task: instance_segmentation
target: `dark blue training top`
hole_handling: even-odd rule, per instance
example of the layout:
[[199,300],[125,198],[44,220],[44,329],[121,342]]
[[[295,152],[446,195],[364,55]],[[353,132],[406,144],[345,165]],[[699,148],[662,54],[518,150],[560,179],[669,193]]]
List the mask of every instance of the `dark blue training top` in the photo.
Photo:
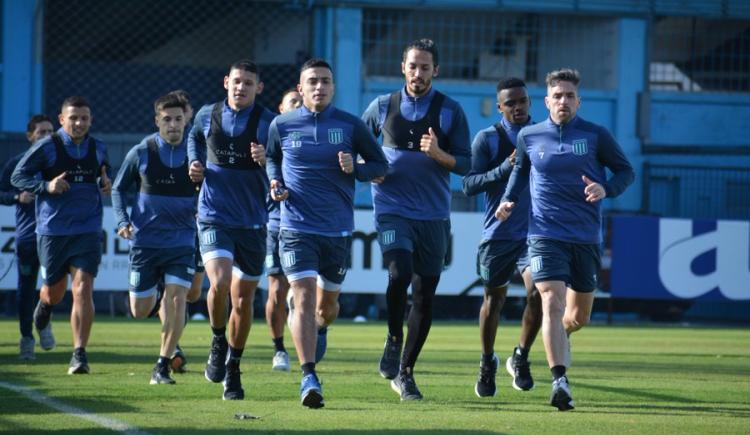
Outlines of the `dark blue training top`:
[[[410,97],[405,87],[400,90],[399,112],[390,114],[391,119],[397,118],[400,130],[395,132],[395,144],[389,144],[385,134],[384,127],[389,118],[389,107],[392,103],[392,94],[382,95],[373,100],[363,115],[363,120],[376,137],[384,133],[383,150],[390,166],[382,184],[372,183],[373,202],[376,216],[390,214],[418,220],[436,220],[450,218],[450,172],[464,176],[470,169],[469,129],[464,112],[457,102],[432,89],[424,97]],[[439,146],[455,158],[456,164],[450,171],[419,150],[419,140],[422,134],[409,134],[424,125],[423,120],[437,132],[439,139]],[[433,125],[430,114],[431,102],[438,96],[443,99],[440,107],[434,108],[437,125]]]
[[[132,223],[134,230],[133,238],[130,242],[131,246],[154,248],[166,248],[188,246],[194,246],[196,233],[195,215],[196,211],[196,185],[188,178],[187,149],[186,142],[173,146],[166,142],[157,132],[145,138],[128,152],[115,180],[112,193],[112,202],[118,229]],[[129,216],[127,212],[126,193],[134,186],[138,190],[135,203]]]
[[[377,141],[359,118],[330,105],[321,113],[314,113],[304,107],[279,115],[270,126],[267,169],[269,179],[281,181],[289,191],[289,198],[282,203],[280,228],[328,236],[341,236],[350,235],[354,229],[353,210],[353,199],[355,188],[355,179],[365,182],[384,175],[387,169],[387,161]],[[339,164],[338,152],[351,153],[355,162],[353,175],[344,173]],[[358,157],[363,159],[365,163],[357,163]]]
[[506,158],[515,150],[517,136],[520,130],[531,123],[531,119],[526,124],[515,124],[508,121],[503,117],[500,122],[479,132],[476,136],[472,145],[472,168],[470,172],[463,180],[463,191],[468,197],[484,192],[486,205],[482,240],[522,240],[527,237],[528,223],[528,212],[530,200],[528,187],[521,192],[519,199],[509,219],[505,221],[499,221],[495,216],[495,211],[500,203],[513,168]]
[[[252,161],[250,154],[250,141],[266,146],[268,136],[268,128],[275,114],[257,103],[239,111],[232,110],[225,101],[203,106],[196,116],[195,123],[188,138],[188,162],[199,161],[205,166],[205,178],[200,191],[198,207],[198,221],[219,224],[232,228],[259,228],[265,225],[268,219],[266,202],[268,191],[268,181],[265,171]],[[221,118],[220,126],[212,120]],[[211,152],[212,143],[216,144],[215,151]],[[248,126],[252,122],[257,127]]]
[[[35,230],[36,226],[35,215],[35,201],[23,205],[16,199],[16,195],[20,194],[21,190],[14,188],[11,183],[11,175],[18,163],[25,154],[25,152],[17,155],[9,160],[3,169],[0,179],[0,204],[7,205],[15,205],[15,220],[16,224],[15,237],[18,242],[32,241],[35,240]],[[41,180],[41,174],[38,174],[38,179]]]
[[[36,209],[37,234],[54,236],[83,234],[102,231],[102,200],[97,181],[102,166],[109,168],[106,147],[103,143],[88,135],[80,144],[75,144],[67,133],[61,128],[55,134],[36,143],[23,157],[12,174],[11,181],[16,188],[37,194]],[[51,194],[47,192],[47,186],[50,180],[63,172],[67,172],[66,180],[70,183],[70,190],[60,194]],[[43,179],[37,178],[39,173],[43,174]]]
[[[517,201],[522,190],[530,182],[531,208],[529,219],[529,237],[541,237],[574,243],[597,244],[602,243],[601,226],[601,200],[591,204],[585,200],[583,175],[605,187],[607,197],[617,197],[634,181],[634,171],[623,151],[606,128],[576,117],[560,127],[549,118],[544,122],[526,127],[519,132],[517,143],[517,161],[502,201]],[[605,167],[613,171],[613,177],[606,179]]]

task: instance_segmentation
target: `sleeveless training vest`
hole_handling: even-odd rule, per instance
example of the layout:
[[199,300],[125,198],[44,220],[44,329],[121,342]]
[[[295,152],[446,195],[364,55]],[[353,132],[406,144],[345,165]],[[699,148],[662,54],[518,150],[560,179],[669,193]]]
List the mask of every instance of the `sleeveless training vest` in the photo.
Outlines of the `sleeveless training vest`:
[[250,142],[257,142],[257,128],[264,108],[257,102],[250,114],[245,130],[239,136],[233,137],[227,136],[222,129],[222,117],[223,103],[215,103],[211,116],[211,126],[210,134],[207,140],[207,160],[221,167],[239,170],[259,170],[264,169],[252,160],[250,153]]
[[439,147],[445,151],[450,151],[449,139],[440,128],[440,112],[445,96],[441,93],[436,91],[426,114],[420,121],[409,121],[402,116],[400,111],[401,97],[401,91],[397,91],[391,94],[386,118],[382,130],[384,147],[394,148],[406,151],[420,151],[420,142],[422,135],[427,134],[430,126],[436,134]]
[[88,147],[86,155],[80,159],[75,159],[69,155],[65,148],[62,137],[55,132],[51,137],[55,146],[56,154],[56,159],[54,165],[42,171],[44,181],[50,181],[64,172],[67,172],[65,179],[68,183],[83,183],[96,184],[99,173],[100,164],[97,158],[95,141],[91,137],[87,137]]
[[183,197],[190,197],[196,194],[195,184],[189,179],[188,172],[187,156],[181,165],[174,168],[169,167],[162,162],[159,154],[157,141],[154,137],[147,141],[148,163],[143,178],[142,176],[140,192],[152,195]]

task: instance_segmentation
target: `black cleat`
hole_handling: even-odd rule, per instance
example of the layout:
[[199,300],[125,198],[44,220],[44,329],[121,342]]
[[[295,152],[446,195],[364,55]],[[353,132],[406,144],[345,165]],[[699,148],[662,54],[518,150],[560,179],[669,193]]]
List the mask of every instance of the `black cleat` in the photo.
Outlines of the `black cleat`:
[[506,370],[513,378],[512,385],[514,389],[521,391],[528,391],[534,389],[534,382],[530,370],[530,364],[527,358],[523,358],[518,349],[519,348],[515,348],[512,355],[506,359]]
[[176,384],[175,380],[170,377],[169,372],[169,365],[160,366],[158,363],[153,369],[150,381],[150,385],[165,384]]
[[222,382],[224,380],[226,373],[226,360],[228,348],[227,338],[214,336],[212,342],[209,356],[204,373],[207,380],[216,383]]
[[494,397],[496,394],[496,383],[495,379],[499,361],[496,355],[493,355],[492,361],[489,365],[481,364],[480,362],[480,372],[479,377],[475,385],[475,392],[478,397]]
[[379,363],[379,371],[382,377],[386,379],[392,379],[396,378],[399,372],[402,347],[402,341],[397,341],[396,338],[389,335],[385,342],[383,354]]
[[551,405],[557,407],[559,411],[565,411],[574,409],[574,403],[569,385],[567,377],[564,376],[553,381],[550,402]]
[[43,307],[41,299],[39,300],[34,310],[33,316],[33,320],[37,330],[41,336],[41,331],[45,330],[50,322],[51,314],[51,306],[48,311]]
[[412,374],[399,373],[391,382],[391,388],[400,395],[401,401],[422,400],[423,396],[417,387],[414,378]]
[[239,364],[230,363],[226,365],[226,375],[223,382],[224,389],[223,396],[223,400],[244,400],[244,391],[241,384],[241,374]]
[[174,353],[171,358],[170,366],[173,373],[177,373],[181,374],[186,373],[187,369],[186,368],[186,358],[182,350],[178,345]]
[[68,374],[90,374],[90,369],[87,360],[87,356],[85,351],[74,351],[73,355],[71,359]]

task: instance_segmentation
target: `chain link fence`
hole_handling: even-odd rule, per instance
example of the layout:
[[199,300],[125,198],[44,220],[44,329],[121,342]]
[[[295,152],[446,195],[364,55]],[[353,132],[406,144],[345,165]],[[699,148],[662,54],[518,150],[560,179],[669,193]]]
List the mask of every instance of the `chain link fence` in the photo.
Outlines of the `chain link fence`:
[[152,103],[157,97],[175,89],[183,89],[189,92],[196,111],[202,105],[223,99],[227,95],[222,83],[229,65],[238,59],[249,58],[258,62],[265,87],[258,100],[271,109],[276,109],[283,91],[297,84],[299,66],[311,55],[312,11],[283,1],[209,0],[131,0],[120,2],[106,2],[98,0],[45,0],[43,6],[42,52],[44,69],[44,108],[47,113],[57,113],[64,98],[70,95],[84,95],[90,101],[94,117],[93,132],[140,134],[154,131]]

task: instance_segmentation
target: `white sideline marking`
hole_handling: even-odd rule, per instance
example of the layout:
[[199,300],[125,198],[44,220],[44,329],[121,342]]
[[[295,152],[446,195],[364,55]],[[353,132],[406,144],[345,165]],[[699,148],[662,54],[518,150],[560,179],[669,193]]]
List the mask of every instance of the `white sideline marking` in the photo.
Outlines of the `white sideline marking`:
[[97,415],[76,407],[61,402],[46,396],[27,387],[0,381],[0,387],[16,392],[36,402],[47,406],[63,413],[75,416],[94,423],[111,430],[133,435],[149,435],[145,432],[124,422],[111,418]]

